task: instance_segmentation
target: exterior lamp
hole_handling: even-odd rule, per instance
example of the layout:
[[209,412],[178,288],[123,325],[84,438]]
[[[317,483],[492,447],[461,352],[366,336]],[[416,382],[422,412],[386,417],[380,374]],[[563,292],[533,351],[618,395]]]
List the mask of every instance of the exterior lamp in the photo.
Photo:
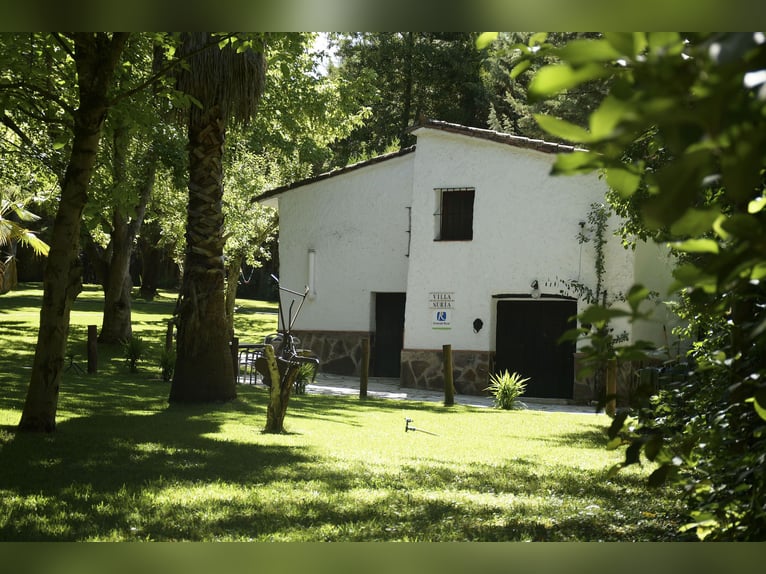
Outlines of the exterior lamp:
[[539,284],[537,279],[535,279],[531,284],[532,291],[531,292],[531,297],[534,299],[539,299],[541,295],[540,289],[539,288]]

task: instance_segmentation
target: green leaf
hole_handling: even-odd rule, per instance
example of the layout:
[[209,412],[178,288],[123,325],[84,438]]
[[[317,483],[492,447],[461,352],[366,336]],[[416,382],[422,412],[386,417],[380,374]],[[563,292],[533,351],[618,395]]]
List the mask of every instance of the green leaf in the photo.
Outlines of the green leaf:
[[628,33],[612,33],[604,33],[605,40],[617,51],[623,55],[633,58],[644,50],[647,45],[647,39],[645,34],[640,32]]
[[541,114],[535,114],[534,117],[540,127],[547,132],[552,135],[571,142],[580,143],[591,141],[591,135],[583,128],[564,120],[552,116]]
[[552,170],[553,174],[566,174],[585,173],[590,172],[600,167],[601,163],[598,155],[587,151],[573,151],[575,152],[558,154]]
[[748,207],[748,213],[755,214],[761,211],[766,205],[766,196],[762,196],[749,202]]
[[545,66],[539,70],[530,83],[528,93],[533,100],[552,96],[569,89],[576,87],[585,82],[607,76],[608,70],[602,65],[594,63],[575,68],[567,64],[558,64]]
[[579,39],[570,41],[563,47],[558,52],[559,57],[563,60],[573,64],[584,64],[597,61],[610,61],[619,59],[621,55],[606,39]]
[[607,432],[608,437],[612,439],[616,438],[622,429],[626,420],[628,416],[628,412],[623,410],[617,413],[613,419],[611,424]]
[[755,400],[753,401],[754,407],[758,415],[764,420],[766,420],[766,389],[762,388],[757,391],[754,398]]
[[594,112],[590,116],[589,122],[590,130],[594,137],[603,138],[610,136],[621,122],[628,118],[634,117],[634,108],[626,102],[612,95],[605,98]]
[[674,242],[669,245],[676,250],[691,253],[712,253],[716,254],[719,253],[719,247],[718,242],[712,239],[691,239],[681,242]]
[[647,482],[650,487],[657,487],[661,486],[666,482],[668,477],[673,469],[670,465],[665,464],[659,467],[652,472],[648,478]]
[[530,37],[528,44],[530,47],[544,43],[547,40],[548,34],[547,32],[537,32]]
[[620,437],[615,437],[608,442],[606,446],[607,451],[608,450],[614,450],[616,449],[624,443]]
[[704,275],[703,271],[695,265],[691,263],[684,263],[673,269],[672,274],[674,278],[681,282],[686,286],[693,285],[703,277]]
[[720,227],[729,234],[739,238],[748,239],[753,239],[758,238],[761,234],[761,226],[756,216],[739,213],[741,214],[734,214],[720,222]]
[[482,50],[486,48],[496,40],[499,34],[498,32],[484,32],[480,34],[476,41],[476,49]]
[[639,463],[640,461],[640,455],[641,449],[643,445],[643,441],[639,440],[635,440],[626,450],[626,458],[623,464],[626,466]]
[[609,187],[616,191],[624,198],[628,198],[633,195],[638,188],[641,180],[641,176],[627,169],[611,167],[606,169],[606,180]]
[[678,32],[649,32],[647,40],[650,51],[656,53],[664,53],[668,52],[676,54],[680,53],[683,49],[683,40]]
[[713,224],[720,215],[719,211],[715,209],[688,209],[684,215],[671,226],[671,233],[678,235],[697,236],[711,230]]
[[720,238],[725,240],[730,238],[731,234],[724,228],[723,224],[727,221],[728,217],[724,214],[720,214],[714,221],[712,226],[714,230]]
[[644,450],[646,456],[649,461],[654,461],[659,453],[662,446],[662,438],[660,434],[652,435],[646,443]]
[[640,304],[649,297],[650,291],[647,287],[637,284],[631,287],[626,297],[626,299],[633,313],[636,313]]
[[510,73],[511,79],[515,79],[524,72],[531,67],[531,60],[523,60],[513,67]]
[[604,322],[616,318],[630,316],[630,312],[624,310],[604,307],[596,305],[593,305],[586,309],[580,316],[581,322],[590,324]]
[[574,328],[566,331],[561,335],[557,341],[557,343],[561,343],[569,341],[577,341],[582,335],[587,334],[587,330],[583,328]]
[[623,463],[619,463],[614,465],[608,470],[606,477],[608,479],[614,478],[619,472],[623,467]]

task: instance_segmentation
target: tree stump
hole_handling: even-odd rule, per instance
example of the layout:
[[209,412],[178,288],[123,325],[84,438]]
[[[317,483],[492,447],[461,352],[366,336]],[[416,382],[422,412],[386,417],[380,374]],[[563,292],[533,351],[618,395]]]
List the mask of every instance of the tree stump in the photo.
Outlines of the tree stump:
[[264,353],[271,381],[270,398],[267,410],[267,420],[264,432],[271,433],[284,433],[284,421],[291,392],[300,367],[275,356],[274,348],[270,345],[265,345]]

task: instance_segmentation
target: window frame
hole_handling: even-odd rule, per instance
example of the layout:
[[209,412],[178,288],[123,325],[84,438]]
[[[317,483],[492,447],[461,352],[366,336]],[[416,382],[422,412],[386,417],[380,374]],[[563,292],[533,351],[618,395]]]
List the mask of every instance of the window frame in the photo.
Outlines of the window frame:
[[444,188],[435,188],[436,196],[436,202],[435,241],[473,241],[473,226],[475,207],[475,187],[446,187]]

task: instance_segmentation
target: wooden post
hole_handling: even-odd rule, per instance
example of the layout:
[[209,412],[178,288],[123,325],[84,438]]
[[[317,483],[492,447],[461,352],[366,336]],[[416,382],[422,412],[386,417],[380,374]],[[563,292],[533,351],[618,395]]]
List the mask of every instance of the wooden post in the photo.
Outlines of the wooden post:
[[230,345],[231,347],[231,351],[233,366],[234,382],[237,383],[239,374],[239,352],[238,337],[233,337]]
[[267,343],[264,348],[264,353],[271,382],[269,404],[267,408],[267,421],[265,431],[275,433],[282,432],[283,428],[279,416],[281,409],[281,379],[273,347]]
[[367,395],[369,370],[370,348],[370,342],[369,338],[362,338],[362,356],[360,378],[360,393],[359,395],[360,399],[366,399]]
[[97,332],[97,325],[88,325],[87,334],[87,370],[88,374],[95,374],[98,370],[98,355]]
[[444,392],[445,396],[444,401],[444,406],[450,406],[454,405],[454,397],[455,391],[453,379],[453,375],[452,352],[451,345],[443,345],[443,363],[444,385]]
[[614,417],[616,413],[617,376],[617,360],[613,358],[608,361],[606,372],[606,402],[605,409],[607,416]]

